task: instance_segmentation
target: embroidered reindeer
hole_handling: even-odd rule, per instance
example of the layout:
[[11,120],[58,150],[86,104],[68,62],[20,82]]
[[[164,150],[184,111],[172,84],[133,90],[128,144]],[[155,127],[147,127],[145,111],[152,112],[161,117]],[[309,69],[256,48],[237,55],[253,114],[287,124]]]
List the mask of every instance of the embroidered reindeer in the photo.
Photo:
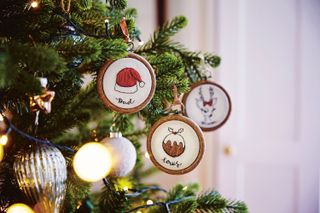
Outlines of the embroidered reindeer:
[[197,106],[201,111],[202,115],[203,115],[204,119],[201,123],[204,125],[211,125],[215,123],[213,116],[214,111],[216,110],[215,105],[217,102],[217,98],[214,98],[214,91],[213,87],[209,87],[209,100],[206,101],[203,94],[202,89],[200,86],[199,91],[200,98],[196,98],[196,102]]

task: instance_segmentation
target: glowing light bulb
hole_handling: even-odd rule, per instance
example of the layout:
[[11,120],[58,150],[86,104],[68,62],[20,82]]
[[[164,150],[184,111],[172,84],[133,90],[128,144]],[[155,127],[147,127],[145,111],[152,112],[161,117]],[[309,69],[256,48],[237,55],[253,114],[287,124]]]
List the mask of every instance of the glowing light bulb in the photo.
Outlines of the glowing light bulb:
[[73,166],[76,173],[80,178],[86,181],[91,182],[95,182],[100,180],[107,176],[110,171],[112,163],[111,155],[108,149],[103,145],[99,143],[94,142],[90,142],[81,147],[75,155],[73,161]]
[[7,213],[34,213],[34,212],[30,207],[26,205],[21,203],[16,203],[18,204],[14,204],[9,207],[7,211]]
[[148,152],[145,152],[145,157],[148,159],[150,159],[150,156]]
[[32,1],[30,5],[32,8],[37,8],[39,5],[40,4],[36,1]]
[[153,201],[151,200],[147,200],[146,204],[148,205],[152,205],[153,203]]
[[0,136],[0,144],[2,145],[6,145],[8,141],[8,136],[7,135],[4,135]]
[[2,145],[0,145],[0,162],[1,162],[4,156],[4,150]]

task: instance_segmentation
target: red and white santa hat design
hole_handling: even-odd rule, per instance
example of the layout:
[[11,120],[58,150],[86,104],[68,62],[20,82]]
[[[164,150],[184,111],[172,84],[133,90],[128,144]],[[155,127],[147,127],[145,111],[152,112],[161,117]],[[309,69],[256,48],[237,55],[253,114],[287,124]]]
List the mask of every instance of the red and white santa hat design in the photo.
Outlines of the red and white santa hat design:
[[129,67],[125,68],[124,68],[117,74],[116,79],[115,90],[122,93],[127,93],[131,94],[137,92],[138,90],[138,83],[140,88],[144,87],[145,83],[142,79],[138,71],[133,68],[127,68]]

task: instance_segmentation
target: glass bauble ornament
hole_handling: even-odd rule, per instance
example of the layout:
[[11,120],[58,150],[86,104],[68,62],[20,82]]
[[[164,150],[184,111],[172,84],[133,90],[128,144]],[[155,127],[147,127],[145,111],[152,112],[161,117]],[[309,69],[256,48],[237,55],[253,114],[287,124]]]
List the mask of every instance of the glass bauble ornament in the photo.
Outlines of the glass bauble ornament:
[[136,150],[134,146],[127,138],[123,137],[122,136],[121,132],[111,132],[109,137],[105,138],[101,141],[110,151],[112,155],[112,166],[110,174],[110,176],[122,177],[126,175],[134,168],[136,161],[137,157]]
[[14,164],[15,175],[20,188],[25,194],[34,204],[33,211],[40,213],[59,213],[62,206],[66,190],[67,168],[65,159],[59,149],[51,145],[47,144],[33,143],[27,149],[17,155]]

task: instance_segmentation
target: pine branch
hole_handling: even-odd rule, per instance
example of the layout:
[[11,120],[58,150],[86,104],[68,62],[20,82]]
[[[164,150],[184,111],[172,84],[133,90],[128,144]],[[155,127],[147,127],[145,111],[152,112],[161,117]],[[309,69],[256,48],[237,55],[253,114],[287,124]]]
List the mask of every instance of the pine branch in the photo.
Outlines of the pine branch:
[[124,211],[122,210],[127,208],[127,201],[125,196],[125,192],[121,190],[122,191],[117,191],[114,186],[114,183],[110,182],[110,179],[109,181],[105,181],[105,186],[102,191],[100,195],[99,202],[100,211],[106,213],[119,213]]
[[196,212],[217,212],[238,213],[247,213],[248,211],[246,206],[243,202],[239,201],[229,201],[222,197],[218,192],[214,191],[210,191],[203,194],[198,197],[196,201],[197,205]]
[[127,6],[128,2],[127,4],[127,0],[107,0],[107,3],[109,3],[112,10],[113,9],[120,10],[124,10]]
[[135,51],[138,53],[147,52],[153,52],[159,47],[163,46],[163,44],[167,43],[170,38],[187,25],[187,19],[183,16],[179,16],[174,18],[171,22],[167,22],[161,27],[156,31],[154,33],[150,40],[144,45]]
[[90,184],[86,183],[77,177],[73,170],[72,165],[68,170],[67,189],[66,197],[64,206],[65,212],[73,212],[77,209],[78,201],[82,200],[89,196],[90,190]]
[[197,191],[199,190],[199,185],[195,183],[193,184],[191,184],[184,186],[180,184],[176,185],[173,189],[171,189],[167,196],[166,201],[174,200],[177,199],[182,198],[186,196],[195,196]]
[[[196,82],[205,79],[206,77],[203,72],[202,62],[201,52],[192,52],[186,49],[184,46],[177,42],[171,42],[170,37],[172,36],[185,26],[187,22],[184,17],[175,17],[171,22],[167,22],[164,26],[154,33],[153,37],[144,45],[135,51],[138,53],[160,54],[162,53],[169,52],[179,56],[182,60],[185,68],[185,71],[189,78],[191,82]],[[217,67],[220,63],[220,57],[209,53],[204,53],[204,62],[212,67]]]

